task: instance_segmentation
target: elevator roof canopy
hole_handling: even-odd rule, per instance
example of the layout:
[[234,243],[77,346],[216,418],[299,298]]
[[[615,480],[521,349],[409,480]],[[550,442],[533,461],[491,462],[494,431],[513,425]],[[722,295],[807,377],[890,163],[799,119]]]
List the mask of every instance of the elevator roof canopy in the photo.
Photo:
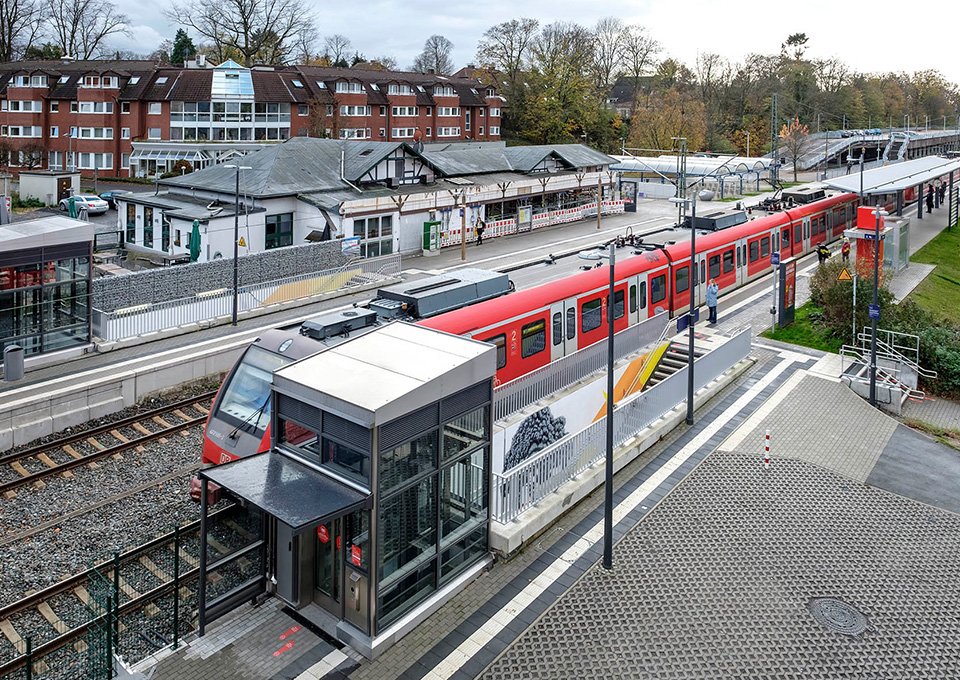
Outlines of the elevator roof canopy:
[[271,452],[265,452],[200,471],[199,476],[217,484],[283,522],[298,532],[349,512],[369,505],[369,497],[289,457]]
[[496,349],[493,345],[404,322],[395,322],[289,365],[274,372],[273,385],[276,390],[326,411],[332,412],[370,428],[378,426],[456,393],[479,382],[492,379],[496,369]]
[[[949,159],[937,156],[926,157],[885,166],[862,172],[863,194],[868,195],[893,193],[934,180],[960,168],[960,159]],[[823,184],[833,188],[852,193],[859,193],[861,185],[860,172],[851,172],[851,174],[840,177],[824,180]]]

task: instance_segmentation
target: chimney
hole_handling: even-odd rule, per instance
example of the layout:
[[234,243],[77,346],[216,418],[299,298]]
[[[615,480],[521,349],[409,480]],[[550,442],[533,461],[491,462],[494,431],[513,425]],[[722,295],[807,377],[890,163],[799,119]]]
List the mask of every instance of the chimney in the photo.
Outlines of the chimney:
[[427,74],[435,74],[435,69],[431,67],[430,67],[426,69]]

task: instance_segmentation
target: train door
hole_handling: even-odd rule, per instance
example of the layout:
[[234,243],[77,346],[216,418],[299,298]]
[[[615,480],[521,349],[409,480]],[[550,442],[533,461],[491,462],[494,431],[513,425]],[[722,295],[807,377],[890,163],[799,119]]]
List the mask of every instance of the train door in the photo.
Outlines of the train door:
[[551,361],[555,361],[564,356],[565,352],[565,342],[564,337],[566,331],[564,321],[564,303],[561,301],[551,305],[550,312],[550,337]]
[[802,219],[802,226],[803,240],[802,244],[804,253],[809,252],[811,248],[810,217],[806,217]]
[[571,298],[563,301],[564,351],[564,355],[569,355],[577,351],[578,347],[578,307],[576,298]]
[[627,306],[628,320],[628,324],[631,326],[637,323],[640,319],[639,277],[635,276],[628,279],[627,286],[627,292],[628,302]]
[[708,280],[706,268],[706,254],[697,255],[698,266],[695,272],[694,282],[696,290],[695,295],[696,302],[698,306],[705,303],[706,288],[708,284]]

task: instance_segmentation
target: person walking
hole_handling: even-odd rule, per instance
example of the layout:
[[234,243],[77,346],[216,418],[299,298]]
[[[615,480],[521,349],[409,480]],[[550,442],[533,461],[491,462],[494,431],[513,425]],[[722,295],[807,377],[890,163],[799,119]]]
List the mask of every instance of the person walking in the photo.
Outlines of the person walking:
[[850,263],[849,262],[850,253],[851,249],[851,245],[849,239],[846,237],[844,237],[841,247],[841,252],[844,264]]
[[478,217],[477,219],[476,232],[477,237],[476,244],[478,246],[482,245],[482,240],[483,234],[485,227],[484,223],[482,219]]
[[934,190],[932,185],[928,185],[928,191],[926,196],[927,214],[932,213],[933,209],[934,201]]
[[709,317],[708,322],[713,325],[717,325],[717,311],[719,287],[715,279],[710,279],[709,283],[706,290],[706,302],[709,312]]

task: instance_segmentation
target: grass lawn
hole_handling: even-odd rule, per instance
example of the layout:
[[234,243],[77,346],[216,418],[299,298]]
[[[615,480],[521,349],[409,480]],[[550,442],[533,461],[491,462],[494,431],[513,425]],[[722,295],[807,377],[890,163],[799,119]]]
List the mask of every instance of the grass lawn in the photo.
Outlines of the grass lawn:
[[795,344],[834,353],[838,353],[843,342],[830,337],[817,326],[809,320],[810,312],[818,310],[809,302],[796,309],[795,322],[789,326],[779,329],[772,334],[769,329],[760,334],[764,337],[787,343]]
[[960,229],[955,227],[950,231],[942,232],[911,257],[911,262],[937,265],[936,269],[927,276],[909,296],[914,302],[930,311],[939,319],[949,319],[955,323],[960,324],[960,253]]

